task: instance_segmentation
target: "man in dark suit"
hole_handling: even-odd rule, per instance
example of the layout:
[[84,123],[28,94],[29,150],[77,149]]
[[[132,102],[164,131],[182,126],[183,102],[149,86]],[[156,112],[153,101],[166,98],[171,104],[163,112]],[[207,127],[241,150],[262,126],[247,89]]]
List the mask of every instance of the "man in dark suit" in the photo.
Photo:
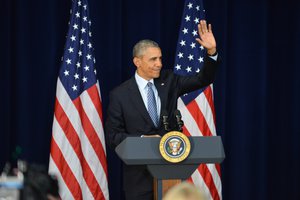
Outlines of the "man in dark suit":
[[[108,142],[110,147],[114,148],[123,140],[128,136],[145,137],[161,137],[165,132],[162,124],[160,118],[162,111],[167,113],[169,117],[172,116],[177,107],[177,101],[178,97],[184,94],[201,88],[209,85],[214,79],[218,62],[215,39],[212,32],[211,25],[207,26],[206,21],[202,20],[198,26],[198,30],[200,38],[196,39],[202,46],[206,48],[208,54],[205,59],[203,68],[196,76],[184,77],[176,75],[170,70],[161,71],[162,65],[162,55],[158,44],[150,40],[142,40],[135,45],[133,51],[133,60],[134,64],[137,68],[135,75],[130,79],[119,86],[110,93],[110,103],[108,109],[107,121],[105,126]],[[145,166],[128,166],[124,164],[123,174],[124,176],[123,182],[126,199],[131,200],[149,200],[153,199],[153,179],[147,170]],[[170,126],[175,125],[175,120],[170,120]]]

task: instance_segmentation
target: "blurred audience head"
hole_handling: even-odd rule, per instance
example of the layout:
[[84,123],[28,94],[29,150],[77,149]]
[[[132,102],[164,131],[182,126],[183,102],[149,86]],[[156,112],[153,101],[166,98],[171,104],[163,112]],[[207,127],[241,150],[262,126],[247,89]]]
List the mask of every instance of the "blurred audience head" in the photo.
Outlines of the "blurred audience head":
[[198,188],[192,184],[187,182],[183,182],[177,185],[176,185],[169,190],[163,198],[163,200],[207,200],[204,195],[200,192],[199,188]]
[[23,188],[21,192],[21,200],[56,200],[60,199],[58,191],[58,184],[56,179],[48,174],[47,170],[42,166],[38,165],[29,165],[27,168],[26,172],[24,172],[24,183]]

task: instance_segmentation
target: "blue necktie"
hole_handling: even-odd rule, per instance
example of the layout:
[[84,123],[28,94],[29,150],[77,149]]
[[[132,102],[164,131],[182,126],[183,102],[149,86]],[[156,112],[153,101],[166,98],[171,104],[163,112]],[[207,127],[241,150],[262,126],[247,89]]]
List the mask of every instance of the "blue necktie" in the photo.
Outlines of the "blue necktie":
[[152,86],[153,88],[153,84],[150,82],[148,82],[147,85],[147,100],[148,112],[155,126],[157,127],[159,122],[158,117],[157,110],[157,106],[154,93]]

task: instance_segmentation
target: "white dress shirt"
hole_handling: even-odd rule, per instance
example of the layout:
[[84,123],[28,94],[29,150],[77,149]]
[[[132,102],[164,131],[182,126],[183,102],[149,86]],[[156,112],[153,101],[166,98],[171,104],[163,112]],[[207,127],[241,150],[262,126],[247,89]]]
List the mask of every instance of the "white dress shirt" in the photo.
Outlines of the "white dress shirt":
[[155,97],[157,108],[157,112],[158,118],[160,118],[161,104],[160,98],[158,94],[157,90],[154,83],[154,80],[152,79],[148,81],[141,77],[141,75],[140,77],[136,71],[135,76],[135,78],[141,95],[145,106],[148,111],[147,93],[148,88],[147,87],[147,83],[150,82],[153,84],[153,90]]

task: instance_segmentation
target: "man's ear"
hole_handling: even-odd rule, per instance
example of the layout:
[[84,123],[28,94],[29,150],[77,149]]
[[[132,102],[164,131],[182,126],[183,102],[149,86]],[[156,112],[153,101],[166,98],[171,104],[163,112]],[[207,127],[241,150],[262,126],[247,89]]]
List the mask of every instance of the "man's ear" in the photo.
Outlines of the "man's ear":
[[134,65],[138,68],[140,65],[140,59],[138,57],[134,57],[133,60]]

